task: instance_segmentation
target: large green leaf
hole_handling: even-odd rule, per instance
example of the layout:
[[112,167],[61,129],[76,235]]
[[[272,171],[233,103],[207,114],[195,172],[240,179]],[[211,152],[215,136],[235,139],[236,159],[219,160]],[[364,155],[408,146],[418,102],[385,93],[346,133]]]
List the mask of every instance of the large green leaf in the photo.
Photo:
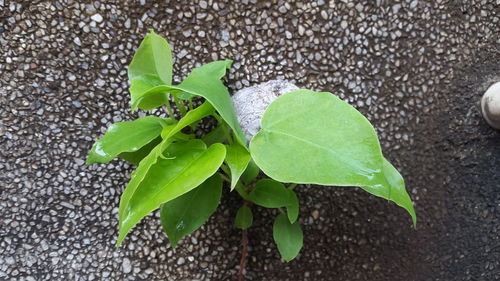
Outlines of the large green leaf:
[[222,179],[218,174],[214,174],[199,186],[185,194],[167,202],[161,206],[161,223],[172,247],[176,247],[179,240],[185,236],[192,233],[207,221],[210,216],[214,213],[220,201],[222,190]]
[[287,262],[293,260],[298,254],[303,245],[303,234],[299,223],[297,222],[291,224],[289,220],[285,214],[281,214],[276,217],[273,227],[273,236],[278,248],[282,258]]
[[237,143],[235,143],[230,145],[226,145],[226,157],[225,161],[228,165],[230,169],[231,175],[231,186],[230,184],[231,191],[235,187],[240,177],[245,170],[250,160],[250,155],[246,148]]
[[[154,96],[143,97],[143,95],[154,87],[161,85],[171,85],[172,81],[172,58],[171,49],[167,41],[150,29],[150,33],[144,38],[136,52],[128,69],[128,75],[131,85],[130,90],[132,103],[137,107],[148,110],[155,108],[168,102],[168,91],[164,91]],[[132,110],[136,109],[133,105]]]
[[253,221],[253,215],[251,209],[247,206],[242,206],[237,212],[235,219],[235,227],[243,230],[248,228],[252,225]]
[[165,93],[177,94],[186,93],[197,96],[201,96],[211,103],[220,115],[227,123],[233,131],[236,138],[243,146],[246,146],[246,139],[239,125],[234,108],[228,90],[220,79],[225,75],[226,69],[231,67],[232,60],[224,60],[208,63],[195,69],[191,72],[181,84],[175,86],[167,85],[161,85],[151,88],[137,99],[132,101],[132,109],[139,107],[143,99],[156,99],[156,97],[161,96]]
[[[224,145],[220,144],[214,144],[207,149],[204,143],[200,140],[190,140],[192,141],[181,143],[172,143],[165,151],[166,157],[156,157],[156,161],[149,159],[149,155],[141,161],[138,170],[145,161],[147,161],[148,169],[134,172],[130,182],[121,198],[119,214],[120,218],[119,225],[120,232],[117,243],[119,246],[126,235],[134,225],[138,223],[142,218],[163,204],[188,192],[202,183],[217,171],[224,160],[226,151]],[[156,149],[162,145],[160,143],[152,152],[153,155],[157,153]],[[127,192],[127,188],[133,191]]]
[[377,183],[370,186],[362,186],[361,188],[368,192],[372,194],[386,199],[392,201],[406,210],[410,215],[412,219],[415,228],[417,219],[415,211],[410,197],[406,191],[403,177],[399,173],[390,162],[384,159],[382,173],[377,174],[374,181]]
[[86,163],[91,164],[99,162],[104,163],[110,161],[121,153],[126,152],[132,152],[137,151],[144,146],[159,136],[164,126],[173,123],[174,121],[170,119],[165,119],[152,116],[146,116],[133,121],[119,122],[111,125],[103,137],[95,142],[90,151]]
[[258,205],[268,208],[275,208],[284,207],[294,204],[291,201],[290,191],[282,183],[269,179],[262,179],[256,183],[255,187],[249,194],[248,200]]
[[375,131],[367,119],[350,105],[329,93],[299,90],[281,96],[270,105],[265,112],[262,119],[262,129],[252,140],[250,144],[251,155],[257,165],[270,177],[281,182],[308,183],[327,185],[347,186],[358,185],[370,185],[375,174],[381,170],[382,164],[382,158],[381,149]]

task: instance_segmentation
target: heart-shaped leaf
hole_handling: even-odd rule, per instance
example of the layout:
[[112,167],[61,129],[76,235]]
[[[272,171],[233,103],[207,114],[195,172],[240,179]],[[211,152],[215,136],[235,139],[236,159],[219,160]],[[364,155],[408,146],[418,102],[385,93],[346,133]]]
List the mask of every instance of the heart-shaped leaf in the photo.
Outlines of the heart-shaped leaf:
[[161,206],[161,223],[172,247],[176,247],[179,240],[185,236],[192,233],[207,221],[210,216],[214,213],[220,201],[222,190],[222,180],[219,174],[215,174],[200,185],[187,193],[167,202]]
[[282,182],[305,183],[344,186],[360,185],[364,186],[370,184],[375,174],[381,171],[382,163],[382,156],[380,146],[375,131],[367,119],[351,106],[330,93],[321,93],[308,90],[299,90],[284,95],[275,100],[266,110],[262,119],[262,130],[252,140],[250,144],[251,155],[255,162],[269,177]]

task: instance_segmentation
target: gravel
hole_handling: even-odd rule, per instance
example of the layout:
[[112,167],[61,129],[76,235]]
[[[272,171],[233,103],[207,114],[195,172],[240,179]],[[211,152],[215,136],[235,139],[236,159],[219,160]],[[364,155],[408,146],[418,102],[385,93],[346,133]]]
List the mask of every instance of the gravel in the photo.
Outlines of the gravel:
[[249,231],[250,244],[247,280],[331,280],[332,276],[337,280],[498,280],[500,231],[498,181],[498,133],[490,129],[477,113],[476,105],[488,84],[499,80],[500,8],[496,0],[450,1],[353,1],[223,1],[217,0],[195,1],[190,6],[181,1],[93,1],[90,5],[74,0],[42,1],[0,1],[0,203],[0,280],[233,280],[238,270],[240,232],[232,227],[232,220],[241,202],[236,194],[225,192],[221,206],[210,221],[172,250],[158,225],[158,212],[148,216],[131,233],[120,250],[115,249],[119,197],[133,168],[120,160],[88,167],[83,164],[90,145],[115,120],[131,120],[146,113],[130,113],[126,68],[142,38],[150,27],[169,39],[176,55],[174,81],[179,82],[194,66],[217,59],[233,58],[234,65],[226,80],[232,92],[273,79],[287,80],[302,88],[331,92],[357,107],[377,128],[384,153],[404,175],[419,216],[418,230],[412,230],[409,217],[397,207],[354,188],[297,187],[301,203],[301,221],[305,235],[304,248],[297,259],[283,264],[272,241],[271,226],[276,212],[255,208],[255,225]]

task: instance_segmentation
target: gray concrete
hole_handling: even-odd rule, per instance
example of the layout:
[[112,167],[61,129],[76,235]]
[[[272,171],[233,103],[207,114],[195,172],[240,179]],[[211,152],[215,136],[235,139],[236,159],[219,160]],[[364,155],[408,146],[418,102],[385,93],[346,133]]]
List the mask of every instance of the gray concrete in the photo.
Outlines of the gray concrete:
[[271,229],[273,212],[255,208],[256,224],[249,231],[250,245],[247,280],[500,280],[499,215],[499,134],[487,126],[478,112],[476,104],[487,86],[498,79],[500,71],[500,25],[498,0],[459,1],[429,0],[388,1],[384,0],[356,1],[226,1],[218,0],[194,1],[191,6],[182,1],[95,1],[24,1],[0,1],[0,280],[234,280],[237,272],[240,233],[232,228],[232,218],[241,203],[235,194],[225,193],[222,206],[204,227],[172,250],[161,231],[156,214],[147,218],[131,232],[120,251],[115,250],[118,200],[132,167],[118,160],[104,165],[84,166],[84,159],[92,143],[113,122],[133,119],[146,113],[129,113],[126,67],[140,41],[150,27],[167,37],[175,52],[175,80],[180,81],[194,66],[218,59],[232,58],[235,62],[226,81],[232,91],[272,79],[287,79],[302,87],[334,93],[355,106],[371,120],[379,132],[384,152],[405,177],[419,217],[418,230],[412,230],[410,220],[403,210],[354,188],[298,187],[305,236],[304,249],[295,261],[282,264],[272,240]]

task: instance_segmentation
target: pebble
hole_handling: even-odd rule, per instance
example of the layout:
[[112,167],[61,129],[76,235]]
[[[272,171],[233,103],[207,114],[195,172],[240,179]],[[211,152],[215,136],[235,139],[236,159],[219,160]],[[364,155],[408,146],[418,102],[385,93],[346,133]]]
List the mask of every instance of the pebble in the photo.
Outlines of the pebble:
[[103,17],[98,13],[96,14],[95,14],[92,16],[91,17],[92,20],[98,23],[102,22],[103,21]]

